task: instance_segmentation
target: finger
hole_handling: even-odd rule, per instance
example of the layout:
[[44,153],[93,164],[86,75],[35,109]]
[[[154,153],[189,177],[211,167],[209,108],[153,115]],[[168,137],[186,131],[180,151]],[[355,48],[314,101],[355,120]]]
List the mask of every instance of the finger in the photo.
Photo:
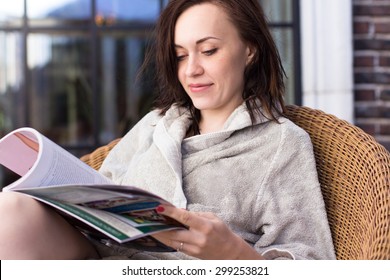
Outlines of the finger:
[[180,252],[188,254],[192,254],[192,252],[196,251],[196,246],[193,245],[189,243],[178,241],[174,241],[170,244],[172,244],[172,248],[176,250],[178,252]]
[[188,240],[191,240],[191,235],[190,235],[188,230],[187,229],[183,229],[181,230],[170,230],[158,232],[153,234],[153,238],[154,237],[160,240],[164,240],[164,243],[170,242],[170,240],[182,240],[188,242]]
[[190,253],[195,249],[198,247],[193,245],[192,243],[194,239],[195,238],[188,238],[188,236],[182,236],[184,237],[179,236],[179,231],[177,231],[178,234],[174,236],[170,236],[170,235],[165,233],[169,233],[172,231],[168,231],[166,232],[162,232],[153,234],[152,236],[156,239],[174,250],[182,252],[187,254]]
[[173,244],[173,241],[168,237],[164,235],[159,233],[155,233],[155,234],[150,235],[154,238],[167,246],[173,248],[171,249],[175,249]]
[[217,218],[217,217],[214,213],[208,212],[194,212],[194,214],[199,216],[200,217],[206,218],[210,220],[218,219]]
[[196,214],[191,212],[184,209],[177,208],[173,206],[167,205],[161,205],[155,210],[161,214],[165,215],[174,219],[185,225],[189,226],[191,228],[201,228],[203,223],[204,223],[204,218]]

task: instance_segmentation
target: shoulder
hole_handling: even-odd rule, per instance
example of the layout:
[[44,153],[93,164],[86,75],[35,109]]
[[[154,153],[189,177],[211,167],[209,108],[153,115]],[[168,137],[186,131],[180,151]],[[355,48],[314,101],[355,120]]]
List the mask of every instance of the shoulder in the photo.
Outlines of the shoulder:
[[132,148],[136,147],[142,143],[149,142],[152,137],[153,133],[158,122],[162,117],[158,110],[154,110],[148,113],[131,128],[121,139],[118,143],[115,148],[119,150]]
[[153,110],[148,113],[142,118],[128,131],[124,137],[126,137],[131,136],[131,135],[154,130],[154,129],[158,122],[162,117],[159,110]]
[[107,168],[106,165],[110,167],[113,162],[125,162],[130,159],[135,152],[143,146],[150,145],[155,127],[161,117],[159,111],[155,110],[148,113],[129,130],[120,140],[116,145],[110,152],[103,163],[101,170],[105,170]]
[[281,145],[295,146],[297,148],[302,147],[306,147],[312,149],[312,143],[310,137],[310,135],[303,129],[287,118],[281,117],[278,119],[279,123],[273,122],[274,126],[278,127],[278,130],[280,130],[280,135]]
[[287,118],[282,117],[278,119],[281,124],[281,128],[286,134],[287,135],[294,135],[297,137],[310,138],[308,133],[303,129]]
[[162,117],[160,110],[156,110],[153,110],[146,114],[133,128],[141,127],[145,128],[149,126],[152,127],[154,127]]
[[164,114],[160,109],[156,109],[151,111],[147,114],[129,131],[131,133],[132,130],[146,129],[147,130],[154,130],[155,127],[161,119],[165,119],[163,120],[168,124],[183,116],[189,116],[189,111],[187,108],[181,107],[175,104],[173,104]]

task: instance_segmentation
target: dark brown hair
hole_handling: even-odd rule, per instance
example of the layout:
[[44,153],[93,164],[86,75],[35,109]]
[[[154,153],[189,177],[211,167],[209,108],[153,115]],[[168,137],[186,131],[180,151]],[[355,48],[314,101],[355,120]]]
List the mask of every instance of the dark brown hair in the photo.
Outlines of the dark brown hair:
[[245,87],[242,95],[252,119],[260,112],[259,103],[267,115],[276,120],[279,115],[283,115],[284,107],[284,78],[285,74],[278,51],[267,24],[265,16],[261,7],[257,0],[171,0],[160,16],[155,31],[156,40],[154,45],[148,50],[143,69],[152,64],[155,65],[158,90],[155,106],[164,114],[174,103],[189,108],[194,120],[195,130],[198,131],[197,123],[199,122],[200,112],[194,106],[191,100],[181,85],[178,78],[178,66],[174,44],[175,25],[179,16],[186,10],[195,5],[205,3],[211,3],[223,8],[238,30],[242,40],[252,47],[255,52],[254,56],[244,73]]

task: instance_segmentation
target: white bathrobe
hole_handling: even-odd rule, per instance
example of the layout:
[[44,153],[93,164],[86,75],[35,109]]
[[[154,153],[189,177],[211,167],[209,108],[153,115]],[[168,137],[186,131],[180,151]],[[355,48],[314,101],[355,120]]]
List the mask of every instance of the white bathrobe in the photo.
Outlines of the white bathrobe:
[[[186,109],[172,106],[163,117],[156,111],[150,112],[118,143],[105,160],[100,170],[104,174],[119,184],[132,185],[154,192],[179,207],[194,211],[214,212],[234,231],[268,259],[334,259],[335,255],[323,200],[318,180],[311,141],[306,132],[285,118],[279,118],[279,123],[260,116],[253,125],[245,104],[241,104],[232,114],[226,122],[222,131],[185,138],[186,132],[192,122],[189,113]],[[136,259],[189,259],[190,257],[178,252],[170,253],[153,253],[121,248],[106,248],[98,245],[100,253],[105,257],[115,255]]]

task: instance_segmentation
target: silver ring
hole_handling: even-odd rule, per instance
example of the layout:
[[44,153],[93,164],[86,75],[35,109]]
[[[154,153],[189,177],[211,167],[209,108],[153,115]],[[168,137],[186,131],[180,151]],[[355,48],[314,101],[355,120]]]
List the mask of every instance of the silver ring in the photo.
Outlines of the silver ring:
[[177,248],[177,252],[179,252],[183,250],[184,243],[182,242],[181,241],[179,248]]

